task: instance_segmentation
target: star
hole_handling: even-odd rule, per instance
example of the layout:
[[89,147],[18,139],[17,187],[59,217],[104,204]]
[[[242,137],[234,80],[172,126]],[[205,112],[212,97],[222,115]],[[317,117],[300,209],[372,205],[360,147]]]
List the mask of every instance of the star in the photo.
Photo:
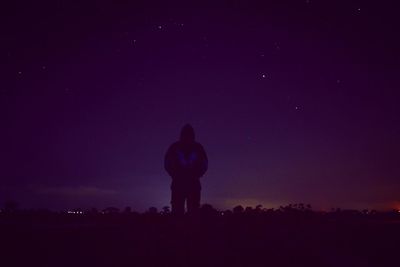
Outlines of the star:
[[266,78],[266,74],[262,74],[262,78]]
[[162,29],[162,25],[158,25],[158,27],[157,28],[161,30]]

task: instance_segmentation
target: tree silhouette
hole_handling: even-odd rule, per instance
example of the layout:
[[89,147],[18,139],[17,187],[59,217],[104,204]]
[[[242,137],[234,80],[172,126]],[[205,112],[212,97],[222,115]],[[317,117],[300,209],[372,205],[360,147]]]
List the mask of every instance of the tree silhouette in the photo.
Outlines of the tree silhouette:
[[104,209],[103,208],[103,213],[108,214],[115,214],[119,213],[119,209],[115,207],[108,207]]
[[158,213],[158,209],[155,207],[151,207],[148,209],[148,213],[151,214],[157,214]]
[[4,203],[4,211],[8,213],[13,213],[17,211],[19,206],[18,202],[11,200],[9,200]]
[[168,206],[164,206],[162,209],[163,214],[170,214],[170,207]]
[[243,213],[244,209],[243,206],[239,205],[237,207],[236,205],[233,209],[233,213],[235,214],[238,214]]

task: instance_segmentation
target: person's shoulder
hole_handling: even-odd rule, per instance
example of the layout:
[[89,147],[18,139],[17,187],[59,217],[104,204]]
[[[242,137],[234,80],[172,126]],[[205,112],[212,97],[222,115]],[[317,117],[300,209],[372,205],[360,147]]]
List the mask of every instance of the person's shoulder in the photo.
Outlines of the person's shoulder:
[[175,150],[179,147],[179,141],[173,143],[169,146],[168,151]]
[[195,141],[194,146],[199,149],[204,149],[202,145],[203,144],[198,143],[200,142],[196,142]]

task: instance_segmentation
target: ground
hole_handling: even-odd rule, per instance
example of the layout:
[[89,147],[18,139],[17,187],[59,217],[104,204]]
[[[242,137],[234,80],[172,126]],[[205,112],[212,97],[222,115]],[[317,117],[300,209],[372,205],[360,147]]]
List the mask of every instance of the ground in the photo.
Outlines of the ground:
[[196,216],[188,216],[177,218],[170,215],[155,214],[99,214],[95,215],[45,214],[9,214],[0,216],[1,260],[7,266],[310,266],[353,266],[396,266],[397,245],[400,240],[400,222],[396,216],[377,216],[357,214],[324,214],[309,212],[290,213],[278,212],[247,214],[243,213],[222,216],[216,213]]

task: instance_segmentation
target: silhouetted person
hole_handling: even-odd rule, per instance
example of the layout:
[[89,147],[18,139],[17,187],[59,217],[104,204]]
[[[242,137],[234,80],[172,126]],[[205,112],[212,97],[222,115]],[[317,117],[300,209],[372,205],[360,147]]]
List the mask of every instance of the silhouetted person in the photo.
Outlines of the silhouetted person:
[[187,209],[189,213],[196,211],[200,205],[200,197],[201,189],[200,178],[206,173],[208,166],[208,161],[206,153],[201,144],[195,141],[195,134],[191,125],[187,124],[181,129],[180,140],[172,144],[169,148],[165,156],[164,166],[167,172],[172,178],[171,190],[172,190],[171,198],[172,214],[184,214],[185,208],[185,200],[187,204]]

